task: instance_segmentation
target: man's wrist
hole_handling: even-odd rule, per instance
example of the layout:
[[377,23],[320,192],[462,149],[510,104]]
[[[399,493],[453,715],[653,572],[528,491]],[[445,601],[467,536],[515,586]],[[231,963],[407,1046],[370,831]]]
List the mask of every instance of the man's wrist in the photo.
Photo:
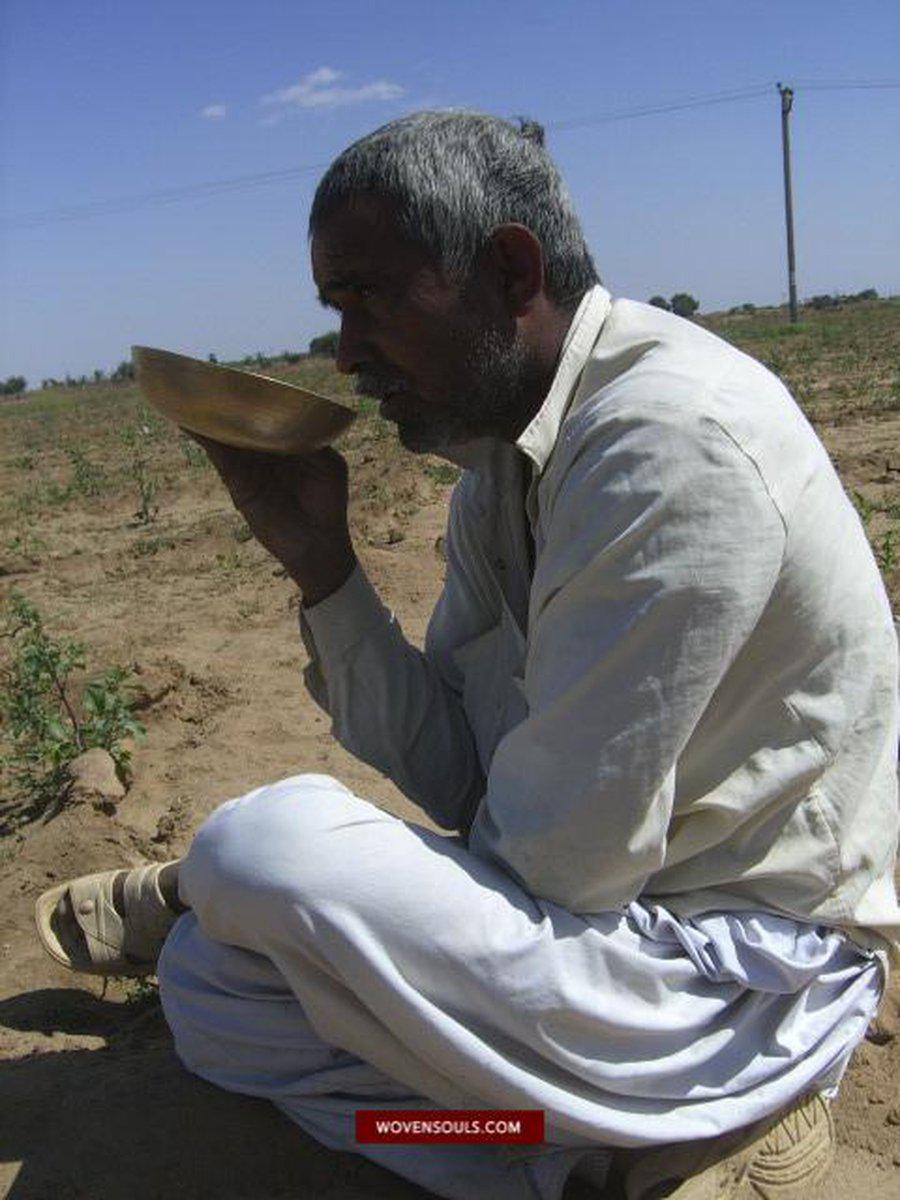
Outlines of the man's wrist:
[[358,564],[352,547],[332,561],[324,560],[320,557],[314,568],[303,566],[288,567],[288,573],[301,591],[303,609],[309,609],[337,591],[347,582]]

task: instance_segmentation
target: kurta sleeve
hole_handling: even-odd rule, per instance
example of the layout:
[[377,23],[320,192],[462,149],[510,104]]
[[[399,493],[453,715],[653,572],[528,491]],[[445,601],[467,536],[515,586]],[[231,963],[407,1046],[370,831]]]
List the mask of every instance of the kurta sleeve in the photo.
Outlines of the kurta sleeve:
[[663,862],[680,755],[725,674],[765,608],[777,578],[785,544],[783,521],[755,465],[716,422],[699,417],[610,415],[603,407],[577,416],[543,482],[542,544],[532,590],[524,689],[529,715],[499,743],[488,774],[486,794],[473,823],[470,845],[478,853],[497,860],[535,894],[582,913],[620,908],[636,897]]
[[305,671],[305,683],[313,698],[332,718],[332,733],[346,749],[387,776],[440,826],[447,829],[467,828],[483,791],[484,781],[471,732],[459,696],[431,656],[408,643],[395,616],[382,603],[359,566],[340,590],[301,614],[301,633],[311,659]]

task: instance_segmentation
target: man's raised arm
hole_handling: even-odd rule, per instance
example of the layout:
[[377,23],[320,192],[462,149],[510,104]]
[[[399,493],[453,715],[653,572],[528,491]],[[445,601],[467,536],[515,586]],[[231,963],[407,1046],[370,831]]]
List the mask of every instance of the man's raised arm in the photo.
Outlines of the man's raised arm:
[[283,565],[302,592],[301,631],[312,660],[304,675],[313,698],[332,717],[334,737],[349,751],[382,772],[444,829],[466,828],[483,791],[484,781],[471,732],[458,696],[424,655],[407,642],[397,621],[383,605],[355,559],[347,518],[348,472],[343,456],[329,449],[302,456],[278,456],[234,449],[204,439],[202,443],[253,534]]

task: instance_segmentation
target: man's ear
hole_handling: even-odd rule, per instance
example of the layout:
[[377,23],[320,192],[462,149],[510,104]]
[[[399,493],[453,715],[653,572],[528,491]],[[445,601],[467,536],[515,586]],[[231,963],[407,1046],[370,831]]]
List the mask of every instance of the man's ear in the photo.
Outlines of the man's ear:
[[510,223],[497,226],[490,235],[488,246],[491,264],[511,316],[517,317],[525,315],[535,299],[542,294],[544,287],[544,258],[541,242],[526,226],[516,223]]

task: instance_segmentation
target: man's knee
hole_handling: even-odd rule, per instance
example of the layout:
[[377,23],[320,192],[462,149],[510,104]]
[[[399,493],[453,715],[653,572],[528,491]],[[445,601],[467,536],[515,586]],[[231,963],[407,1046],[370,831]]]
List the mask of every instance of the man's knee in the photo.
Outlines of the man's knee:
[[261,920],[271,922],[286,905],[298,915],[351,885],[356,870],[341,832],[369,822],[392,819],[327,775],[299,775],[259,789],[222,805],[202,824],[181,867],[178,887],[183,902],[192,908],[208,936],[237,944],[247,944],[236,936],[243,927],[256,928]]

